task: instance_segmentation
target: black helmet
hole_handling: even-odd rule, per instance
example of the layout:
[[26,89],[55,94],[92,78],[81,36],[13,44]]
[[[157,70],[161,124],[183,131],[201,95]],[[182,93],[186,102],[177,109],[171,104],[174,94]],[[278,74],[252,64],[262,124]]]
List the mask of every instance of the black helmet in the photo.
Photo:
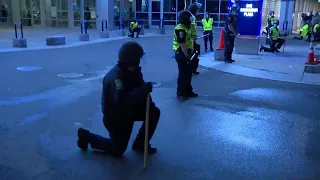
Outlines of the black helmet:
[[196,3],[191,4],[188,8],[188,9],[195,17],[197,14],[197,12],[200,8],[201,7],[199,3],[199,5]]
[[127,42],[122,45],[118,53],[118,63],[125,66],[139,66],[140,62],[140,60],[144,54],[144,51],[141,45],[136,42],[130,41],[131,42]]
[[182,24],[188,27],[189,25],[190,27],[192,14],[188,11],[186,10],[183,10],[179,12],[178,16],[178,20],[179,24]]

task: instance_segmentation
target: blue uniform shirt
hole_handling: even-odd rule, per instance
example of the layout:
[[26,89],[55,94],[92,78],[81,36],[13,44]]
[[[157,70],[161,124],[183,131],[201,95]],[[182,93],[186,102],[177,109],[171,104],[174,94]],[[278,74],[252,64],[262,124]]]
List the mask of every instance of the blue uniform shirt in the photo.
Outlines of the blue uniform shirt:
[[225,21],[225,31],[230,34],[233,34],[233,32],[229,29],[228,25],[231,24],[235,30],[236,31],[238,32],[238,29],[237,16],[234,16],[230,14],[226,16]]

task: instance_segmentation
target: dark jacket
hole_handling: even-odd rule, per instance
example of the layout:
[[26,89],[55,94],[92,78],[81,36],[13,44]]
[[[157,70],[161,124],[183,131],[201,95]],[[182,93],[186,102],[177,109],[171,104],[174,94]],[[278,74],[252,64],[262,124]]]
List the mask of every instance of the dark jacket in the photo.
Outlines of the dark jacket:
[[118,64],[111,69],[105,76],[103,80],[102,105],[102,111],[104,115],[104,121],[108,121],[109,123],[114,124],[121,123],[121,121],[130,118],[132,115],[138,108],[145,107],[148,91],[144,81],[142,73],[140,68],[134,72],[130,72],[125,68]]

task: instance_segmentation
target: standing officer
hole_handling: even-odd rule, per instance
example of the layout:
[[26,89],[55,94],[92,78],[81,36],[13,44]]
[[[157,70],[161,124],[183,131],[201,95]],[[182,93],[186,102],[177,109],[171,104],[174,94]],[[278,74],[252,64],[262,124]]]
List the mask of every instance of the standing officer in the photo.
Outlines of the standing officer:
[[275,19],[273,27],[270,28],[269,32],[269,36],[271,41],[270,48],[269,48],[262,46],[260,48],[260,52],[264,51],[265,52],[272,52],[272,53],[276,52],[280,52],[279,50],[285,42],[285,40],[281,38],[279,38],[280,34],[280,29],[278,28],[279,24],[279,21]]
[[[128,42],[123,44],[118,53],[118,64],[113,67],[105,76],[103,82],[102,102],[103,122],[110,135],[110,139],[92,133],[82,128],[79,128],[78,133],[78,147],[84,150],[88,149],[88,144],[90,144],[91,148],[103,151],[112,156],[122,156],[126,150],[132,131],[133,126],[135,121],[143,120],[144,121],[146,113],[146,100],[147,96],[152,90],[152,83],[148,82],[149,83],[144,82],[140,66],[139,68],[140,60],[144,54],[143,48],[137,42]],[[160,115],[160,111],[151,100],[150,109],[149,142],[152,137],[156,129]],[[144,149],[145,123],[144,122],[133,144],[132,149],[135,151],[143,153]],[[149,145],[149,150],[147,151],[151,154],[156,153],[157,149]]]
[[210,47],[210,51],[214,51],[212,46],[213,36],[212,31],[213,19],[211,18],[209,18],[209,13],[206,13],[205,17],[202,20],[203,32],[204,30],[203,34],[208,36],[204,36],[204,39],[205,51],[207,51],[207,44],[209,38]]
[[197,70],[197,69],[199,65],[199,60],[198,56],[200,55],[200,45],[196,43],[197,35],[197,20],[196,18],[199,14],[199,10],[202,6],[202,4],[200,3],[192,3],[188,8],[188,9],[192,14],[191,26],[190,30],[193,38],[194,51],[197,52],[195,57],[192,62],[192,73],[196,75],[200,73]]
[[231,6],[231,9],[229,14],[225,20],[225,53],[224,51],[225,61],[227,63],[231,63],[236,61],[232,59],[232,55],[234,46],[235,38],[237,36],[238,32],[238,27],[237,14],[238,8],[235,4]]
[[191,58],[194,52],[193,49],[193,39],[191,31],[190,33],[191,19],[192,15],[188,10],[183,10],[179,12],[178,17],[179,24],[175,27],[174,32],[173,49],[175,52],[175,57],[178,67],[179,72],[177,82],[177,97],[180,98],[186,99],[190,97],[195,97],[199,95],[195,93],[194,94],[191,82],[192,80],[192,69]]
[[137,33],[136,38],[139,38],[139,36],[141,29],[139,26],[139,25],[136,19],[134,19],[131,23],[130,21],[130,25],[129,29],[130,33],[128,34],[128,38],[129,37],[133,38],[134,36],[135,31]]

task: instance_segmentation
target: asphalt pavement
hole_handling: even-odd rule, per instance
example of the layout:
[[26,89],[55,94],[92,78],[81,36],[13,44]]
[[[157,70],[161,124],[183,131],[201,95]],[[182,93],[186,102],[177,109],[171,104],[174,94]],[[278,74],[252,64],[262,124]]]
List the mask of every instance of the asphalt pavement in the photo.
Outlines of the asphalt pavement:
[[[76,124],[78,123],[96,133],[109,136],[102,123],[102,115],[100,111],[101,83],[103,76],[116,62],[119,46],[129,39],[69,48],[1,53],[0,66],[0,83],[0,179],[70,180],[95,179],[153,179],[169,179],[182,180],[194,179],[223,180],[262,179],[271,180],[308,179],[313,180],[320,179],[320,110],[320,87],[316,86],[281,82],[241,76],[208,69],[200,68],[201,74],[193,78],[193,87],[200,97],[182,102],[175,99],[177,70],[176,62],[172,57],[172,36],[137,38],[145,49],[146,57],[142,65],[145,80],[161,83],[160,87],[154,89],[152,96],[162,113],[157,130],[151,143],[158,148],[158,154],[149,157],[149,167],[143,171],[143,157],[131,151],[131,144],[141,124],[136,122],[127,151],[123,158],[117,159],[95,151],[81,152],[76,145]],[[72,78],[58,77],[58,73],[79,73],[82,77]],[[41,70],[29,71],[18,71],[16,68],[21,66],[35,66]]]

